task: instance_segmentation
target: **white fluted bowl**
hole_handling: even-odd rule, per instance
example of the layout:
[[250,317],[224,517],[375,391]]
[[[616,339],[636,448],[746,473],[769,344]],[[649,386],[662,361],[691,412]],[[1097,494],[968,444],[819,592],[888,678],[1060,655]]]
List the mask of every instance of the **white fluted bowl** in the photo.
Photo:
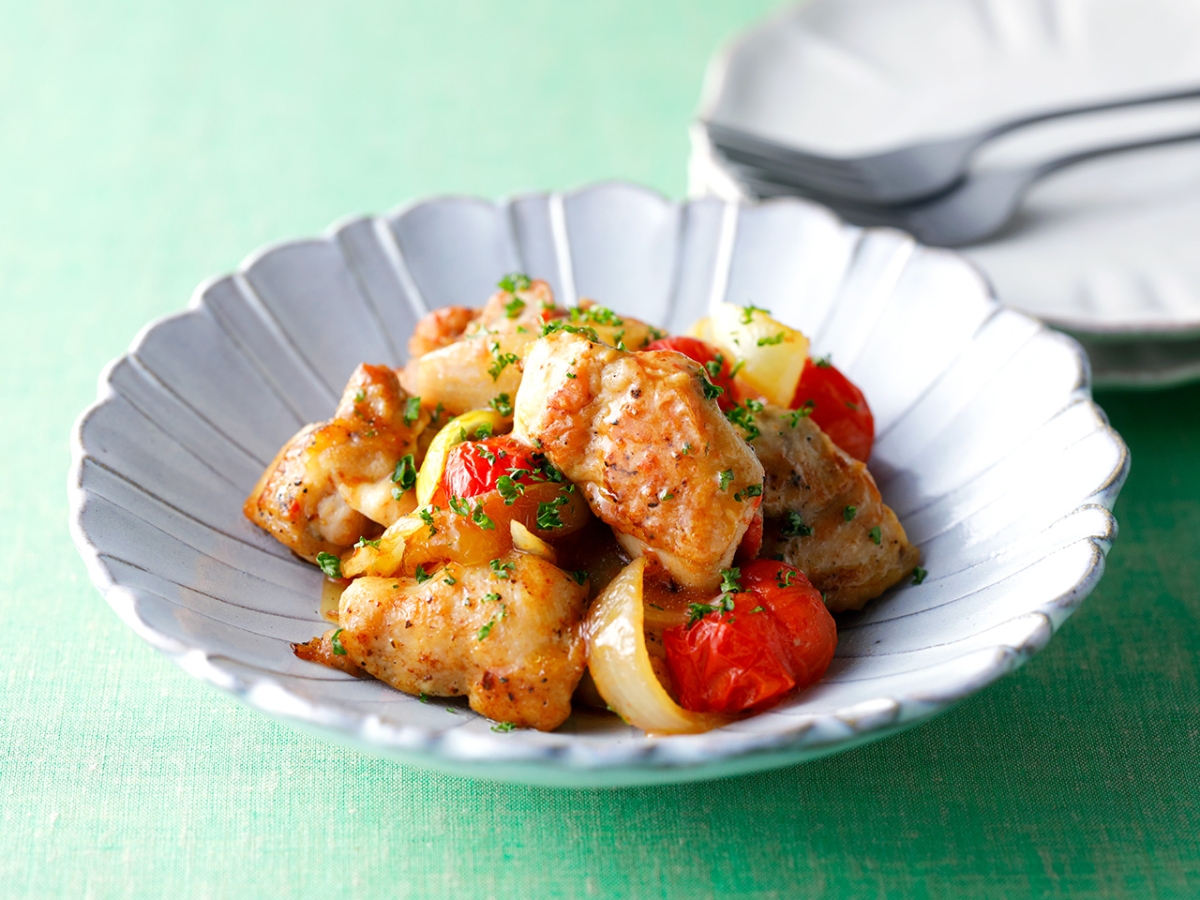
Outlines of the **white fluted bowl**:
[[[422,201],[386,217],[350,219],[320,238],[284,243],[255,254],[235,273],[201,285],[187,311],[150,324],[101,375],[98,399],[75,424],[70,490],[73,535],[95,584],[127,625],[189,672],[277,718],[404,761],[492,779],[584,787],[706,779],[799,762],[877,738],[927,719],[1013,670],[1041,648],[1098,581],[1116,525],[1110,511],[1128,468],[1128,450],[1091,401],[1087,362],[1074,342],[996,304],[978,273],[956,254],[923,248],[898,232],[848,227],[823,208],[795,199],[745,206],[709,199],[679,204],[636,186],[609,182],[566,194],[537,194],[499,203],[451,197]],[[611,716],[577,713],[556,733],[497,732],[463,706],[419,702],[376,681],[356,679],[294,658],[290,642],[307,640],[326,626],[318,614],[321,576],[243,518],[241,502],[279,446],[306,422],[328,418],[351,371],[361,361],[401,365],[412,325],[425,310],[447,304],[480,305],[502,273],[521,270],[549,280],[562,303],[587,295],[623,312],[681,331],[715,302],[755,303],[811,336],[815,354],[828,355],[866,392],[879,432],[871,466],[884,497],[922,550],[929,577],[920,587],[905,583],[842,624],[837,656],[823,683],[766,713],[704,735],[650,739]]]

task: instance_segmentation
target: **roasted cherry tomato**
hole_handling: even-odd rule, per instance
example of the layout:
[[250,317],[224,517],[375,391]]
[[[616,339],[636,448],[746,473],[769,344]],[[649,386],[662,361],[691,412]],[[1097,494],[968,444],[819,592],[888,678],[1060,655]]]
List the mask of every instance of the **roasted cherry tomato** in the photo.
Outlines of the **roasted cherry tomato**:
[[728,595],[733,608],[708,614],[690,626],[680,625],[664,630],[663,637],[667,663],[682,706],[688,710],[731,714],[762,707],[778,700],[795,687],[807,687],[819,679],[831,663],[836,645],[836,625],[816,590],[802,573],[787,565],[769,560],[755,560],[740,569],[742,591]]
[[534,450],[507,436],[497,436],[478,441],[469,441],[458,444],[449,452],[441,486],[448,495],[463,498],[474,497],[495,489],[500,478],[506,475],[520,481],[531,477],[520,472],[512,473],[512,469],[527,470],[530,474],[538,468],[533,459]]
[[730,363],[716,347],[700,339],[687,336],[676,336],[656,340],[645,347],[646,350],[672,350],[682,353],[705,367],[710,382],[724,391],[716,400],[723,412],[731,409],[738,403],[734,393],[732,370]]
[[791,404],[792,409],[811,407],[811,417],[833,442],[847,453],[864,463],[868,461],[874,437],[874,420],[863,393],[835,367],[827,362],[810,360],[804,368]]

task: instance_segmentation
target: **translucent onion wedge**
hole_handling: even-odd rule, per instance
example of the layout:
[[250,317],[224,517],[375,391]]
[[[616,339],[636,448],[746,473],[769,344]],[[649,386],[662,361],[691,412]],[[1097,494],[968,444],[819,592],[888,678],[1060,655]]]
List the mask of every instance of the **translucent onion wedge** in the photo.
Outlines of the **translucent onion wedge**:
[[402,517],[386,529],[378,540],[379,547],[364,543],[342,558],[342,573],[344,577],[351,578],[363,575],[390,577],[400,570],[402,566],[406,540],[426,525],[418,515],[413,514]]
[[628,565],[595,600],[589,610],[585,626],[589,656],[588,669],[600,694],[608,705],[630,724],[655,734],[680,734],[705,732],[726,723],[727,719],[716,715],[690,712],[675,703],[657,679],[646,647],[643,628],[643,576],[647,559],[639,558]]
[[538,557],[552,564],[557,565],[557,554],[552,546],[533,533],[519,521],[513,518],[510,522],[510,532],[513,544],[516,550]]
[[430,444],[416,479],[416,488],[417,505],[422,507],[428,505],[441,479],[451,448],[473,436],[480,427],[490,428],[496,434],[510,421],[495,410],[482,409],[469,411],[451,420],[439,431]]
[[729,359],[743,361],[737,376],[751,389],[773,403],[786,407],[790,405],[809,354],[809,343],[804,334],[781,323],[762,311],[730,304],[720,304],[714,309],[710,318],[697,323],[693,328],[697,336],[715,343]]

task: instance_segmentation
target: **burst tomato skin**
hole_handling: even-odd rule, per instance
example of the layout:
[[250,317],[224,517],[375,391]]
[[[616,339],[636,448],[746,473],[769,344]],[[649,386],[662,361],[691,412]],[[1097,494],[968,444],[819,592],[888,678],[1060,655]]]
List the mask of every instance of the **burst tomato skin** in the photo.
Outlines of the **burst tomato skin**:
[[850,455],[864,463],[868,461],[875,433],[873,416],[862,392],[833,365],[814,361],[810,359],[804,368],[790,407],[794,409],[811,406],[811,417],[833,442]]
[[759,559],[741,568],[743,591],[733,595],[733,611],[707,615],[694,625],[669,628],[662,633],[667,663],[682,706],[689,710],[733,714],[775,703],[795,687],[806,687],[818,680],[829,666],[836,644],[836,625],[817,592],[802,573],[782,563]]
[[494,490],[500,477],[509,475],[512,468],[532,470],[537,468],[532,459],[533,450],[507,436],[497,436],[478,441],[469,441],[458,444],[449,452],[441,487],[448,495],[461,498],[474,497]]
[[[731,366],[716,347],[703,340],[688,336],[673,336],[653,341],[643,349],[648,350],[672,350],[682,353],[705,367],[707,376],[712,384],[724,390],[716,400],[723,412],[733,408],[737,402],[734,392],[734,385]],[[716,376],[713,376],[712,369],[708,364],[713,362],[721,357]]]

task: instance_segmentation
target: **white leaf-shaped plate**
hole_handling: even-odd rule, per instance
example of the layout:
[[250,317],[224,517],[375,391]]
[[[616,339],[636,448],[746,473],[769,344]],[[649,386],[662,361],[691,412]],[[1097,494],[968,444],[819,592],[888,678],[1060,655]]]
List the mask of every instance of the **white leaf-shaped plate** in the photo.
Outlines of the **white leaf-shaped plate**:
[[[1200,85],[1200,6],[1190,0],[970,0],[948,4],[940,0],[816,0],[777,15],[731,42],[710,64],[700,118],[731,125],[827,156],[856,156],[928,138],[965,134],[992,122],[1111,97],[1127,97]],[[1200,227],[1200,146],[1195,142],[1092,161],[1040,183],[1027,195],[1015,228],[963,252],[986,272],[1002,301],[1077,335],[1091,352],[1098,382],[1147,386],[1200,377],[1200,255],[1194,248]],[[1002,167],[1134,137],[1195,131],[1200,125],[1200,100],[1040,125],[999,141],[976,160],[979,168]],[[692,129],[691,190],[696,196],[750,197],[698,127]]]
[[[712,199],[679,204],[636,186],[612,182],[565,194],[537,194],[499,203],[450,197],[423,201],[385,217],[352,219],[316,239],[281,244],[251,256],[237,273],[201,285],[187,311],[150,324],[101,376],[98,401],[81,415],[74,434],[70,491],[73,535],[94,582],[124,621],[191,674],[232,693],[268,714],[401,760],[487,778],[579,787],[681,781],[759,770],[834,752],[921,722],[1012,670],[1036,652],[1096,584],[1116,526],[1110,511],[1128,467],[1127,450],[1090,399],[1086,360],[1072,341],[994,303],[976,270],[955,254],[921,248],[899,232],[849,227],[821,207],[792,199],[748,207]],[[429,702],[296,659],[289,644],[319,634],[321,577],[242,517],[241,502],[277,448],[303,423],[329,417],[345,379],[360,360],[402,365],[408,334],[424,310],[448,303],[480,305],[501,273],[521,270],[546,278],[565,303],[590,295],[621,311],[680,330],[717,301],[755,302],[811,335],[815,353],[828,354],[864,389],[874,409],[879,436],[871,465],[881,489],[924,554],[928,580],[896,589],[843,623],[838,655],[824,682],[767,713],[700,736],[649,738],[611,716],[577,712],[559,731],[497,733],[465,707]]]

